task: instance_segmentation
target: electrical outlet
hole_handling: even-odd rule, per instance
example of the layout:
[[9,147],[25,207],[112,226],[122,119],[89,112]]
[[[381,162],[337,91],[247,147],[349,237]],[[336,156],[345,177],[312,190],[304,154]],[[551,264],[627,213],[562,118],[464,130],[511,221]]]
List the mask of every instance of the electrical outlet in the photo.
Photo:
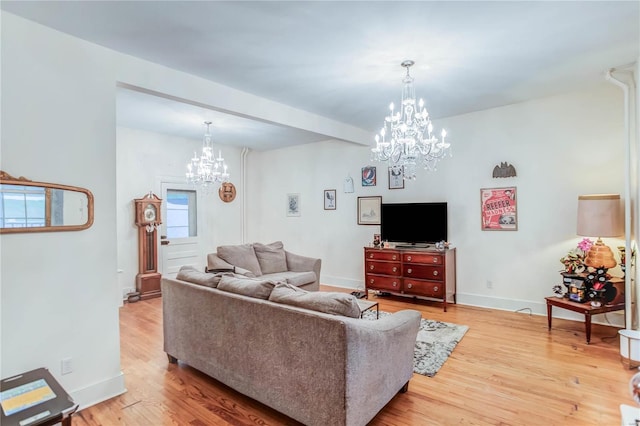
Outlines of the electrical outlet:
[[486,282],[486,286],[488,289],[492,289],[493,287],[493,282],[491,280],[487,280]]
[[72,358],[66,358],[61,360],[61,374],[64,375],[69,374],[73,372]]

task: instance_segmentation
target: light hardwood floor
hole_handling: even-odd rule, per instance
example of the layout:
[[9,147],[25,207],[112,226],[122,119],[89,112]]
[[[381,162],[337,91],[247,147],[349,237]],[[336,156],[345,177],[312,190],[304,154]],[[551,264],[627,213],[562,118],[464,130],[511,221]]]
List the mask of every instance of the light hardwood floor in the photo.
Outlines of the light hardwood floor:
[[[468,325],[470,329],[434,378],[414,374],[407,393],[398,395],[372,420],[371,425],[620,425],[619,404],[635,405],[628,392],[628,381],[635,372],[622,365],[619,358],[617,328],[593,325],[591,345],[585,344],[584,327],[580,322],[554,319],[553,330],[548,333],[546,317],[450,304],[445,314],[439,304],[426,302],[408,303],[405,298],[373,297],[384,311],[393,312],[404,309],[417,309],[426,318]],[[296,425],[294,421],[240,394],[184,364],[170,365],[162,348],[162,299],[153,299],[126,305],[120,311],[121,336],[121,360],[128,393],[81,411],[73,417],[73,425]],[[322,290],[337,290],[323,285]]]

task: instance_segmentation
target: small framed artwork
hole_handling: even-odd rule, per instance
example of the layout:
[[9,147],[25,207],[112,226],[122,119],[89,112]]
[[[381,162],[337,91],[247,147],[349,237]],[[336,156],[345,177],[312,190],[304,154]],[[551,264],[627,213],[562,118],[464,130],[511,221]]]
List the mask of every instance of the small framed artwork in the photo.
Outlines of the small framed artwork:
[[389,184],[388,185],[389,189],[404,189],[404,170],[403,166],[397,168],[395,167],[389,167],[388,172],[388,180]]
[[296,193],[287,194],[287,216],[293,217],[297,217],[301,215],[300,208],[300,194]]
[[358,197],[357,201],[358,203],[357,209],[358,215],[358,225],[381,225],[381,212],[382,196],[371,196],[369,197]]
[[516,187],[506,187],[504,188],[483,188],[480,190],[481,194],[481,229],[487,231],[497,230],[508,231],[518,231]]
[[335,189],[332,189],[328,190],[324,190],[324,210],[336,210],[336,191]]
[[367,166],[362,168],[362,186],[376,186],[376,167],[374,166]]

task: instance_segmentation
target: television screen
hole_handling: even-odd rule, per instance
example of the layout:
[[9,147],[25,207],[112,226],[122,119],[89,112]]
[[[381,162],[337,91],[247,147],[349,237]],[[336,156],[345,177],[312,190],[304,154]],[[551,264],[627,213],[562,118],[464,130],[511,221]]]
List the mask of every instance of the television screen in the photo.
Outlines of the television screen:
[[436,202],[434,203],[410,203],[382,204],[381,213],[381,236],[382,240],[399,243],[418,244],[435,243],[441,241],[447,241],[447,202]]

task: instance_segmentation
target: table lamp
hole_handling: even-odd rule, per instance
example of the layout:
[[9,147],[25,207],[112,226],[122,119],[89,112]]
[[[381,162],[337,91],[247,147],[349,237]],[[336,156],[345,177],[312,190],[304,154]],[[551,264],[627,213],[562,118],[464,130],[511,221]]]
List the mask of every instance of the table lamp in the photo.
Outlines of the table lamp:
[[622,212],[619,194],[593,194],[589,195],[580,195],[578,199],[577,235],[592,237],[597,237],[597,241],[586,254],[584,264],[588,267],[609,269],[615,267],[616,263],[613,253],[609,247],[602,242],[601,237],[617,237],[624,234]]

